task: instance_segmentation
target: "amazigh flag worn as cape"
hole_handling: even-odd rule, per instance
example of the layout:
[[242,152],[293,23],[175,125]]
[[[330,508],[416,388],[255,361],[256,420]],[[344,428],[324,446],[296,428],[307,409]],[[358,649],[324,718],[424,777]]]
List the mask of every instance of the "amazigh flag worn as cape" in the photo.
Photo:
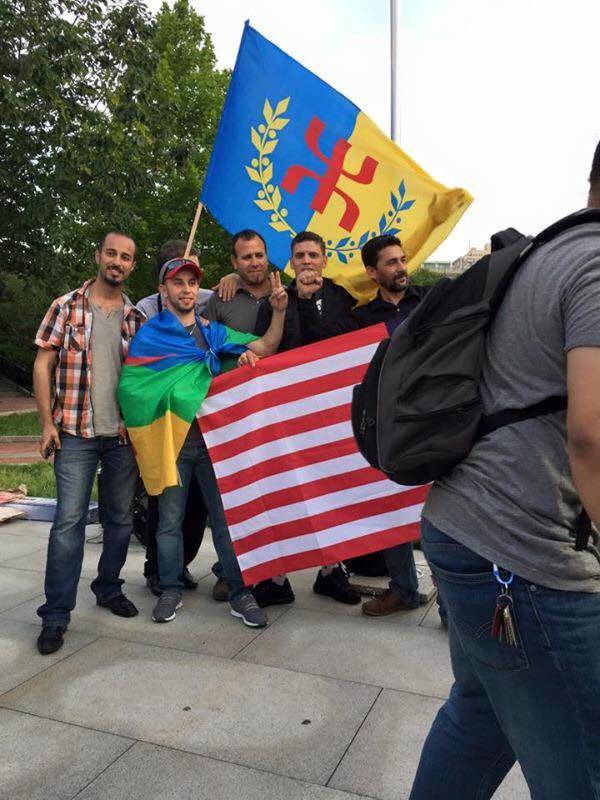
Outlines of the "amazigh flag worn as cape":
[[208,391],[212,378],[221,371],[220,357],[244,353],[247,344],[257,339],[254,335],[241,333],[214,321],[205,327],[198,322],[208,349],[203,350],[176,317],[169,310],[164,310],[143,326],[133,340],[121,374],[118,395],[121,410],[134,450],[144,485],[149,495],[159,495],[166,487],[178,484],[177,459],[190,427]]

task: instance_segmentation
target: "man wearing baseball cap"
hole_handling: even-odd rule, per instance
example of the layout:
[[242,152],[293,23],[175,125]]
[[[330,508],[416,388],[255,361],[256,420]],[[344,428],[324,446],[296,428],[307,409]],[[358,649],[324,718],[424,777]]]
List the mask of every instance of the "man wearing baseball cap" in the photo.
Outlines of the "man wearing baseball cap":
[[[162,593],[152,615],[154,622],[167,622],[173,619],[182,604],[181,568],[183,556],[182,526],[188,489],[193,474],[198,480],[210,518],[214,545],[229,588],[229,600],[232,614],[251,627],[264,627],[267,623],[266,616],[244,584],[233,548],[214,472],[198,422],[194,419],[178,454],[176,464],[179,481],[177,485],[166,485],[159,495],[159,519],[157,537],[159,584]],[[216,322],[209,323],[199,315],[195,307],[203,272],[195,261],[182,257],[171,259],[162,266],[159,276],[159,288],[164,310],[145,325],[138,334],[142,346],[161,335],[168,339],[167,352],[174,352],[170,347],[177,344],[187,352],[191,348],[183,341],[187,333],[198,347],[190,356],[201,371],[193,376],[194,390],[210,375],[219,373],[221,357],[237,354],[244,363],[252,363],[253,355],[261,357],[275,353],[280,342],[287,303],[287,295],[277,275],[271,277],[272,291],[269,301],[273,309],[272,323],[263,337],[240,333]],[[144,399],[143,394],[149,385],[147,376],[139,385],[130,381],[120,396],[125,419],[128,423],[127,405],[133,409]],[[141,468],[144,455],[134,440]],[[204,396],[198,388],[198,406]]]

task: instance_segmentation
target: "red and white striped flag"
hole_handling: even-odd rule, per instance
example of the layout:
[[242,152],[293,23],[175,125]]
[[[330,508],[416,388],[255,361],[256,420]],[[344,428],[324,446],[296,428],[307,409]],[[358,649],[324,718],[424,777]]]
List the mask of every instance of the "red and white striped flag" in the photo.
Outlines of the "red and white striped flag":
[[350,418],[352,387],[361,380],[379,342],[389,334],[385,324],[380,324],[261,360],[255,368],[244,367],[215,378],[199,413],[199,421],[215,470],[234,547],[244,579],[248,585],[281,573],[325,565],[418,538],[420,513],[429,487],[402,487],[388,480],[381,472],[370,467],[358,450],[352,434]]

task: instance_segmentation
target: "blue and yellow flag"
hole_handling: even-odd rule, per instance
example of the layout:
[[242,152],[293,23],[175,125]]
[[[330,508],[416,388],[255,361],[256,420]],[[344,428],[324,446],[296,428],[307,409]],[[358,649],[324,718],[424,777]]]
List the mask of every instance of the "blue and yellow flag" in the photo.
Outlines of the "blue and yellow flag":
[[290,258],[290,240],[298,231],[309,230],[319,233],[327,244],[328,265],[325,274],[362,300],[374,295],[373,283],[367,278],[360,257],[360,247],[371,237],[385,233],[399,235],[409,259],[409,272],[417,268],[446,238],[473,198],[464,189],[448,189],[434,180],[383,133],[358,107],[246,24],[200,199],[230,233],[247,227],[259,231],[267,242],[270,261],[283,270]]

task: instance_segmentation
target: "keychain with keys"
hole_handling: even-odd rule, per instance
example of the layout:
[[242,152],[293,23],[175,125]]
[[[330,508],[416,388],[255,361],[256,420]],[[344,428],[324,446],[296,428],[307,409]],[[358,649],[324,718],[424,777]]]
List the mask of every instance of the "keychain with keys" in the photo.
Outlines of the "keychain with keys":
[[514,578],[514,573],[509,573],[505,580],[502,576],[500,570],[497,564],[493,564],[493,573],[496,580],[501,586],[501,592],[497,599],[492,624],[491,634],[493,638],[515,648],[518,644],[512,613],[512,605],[513,601],[509,588]]

